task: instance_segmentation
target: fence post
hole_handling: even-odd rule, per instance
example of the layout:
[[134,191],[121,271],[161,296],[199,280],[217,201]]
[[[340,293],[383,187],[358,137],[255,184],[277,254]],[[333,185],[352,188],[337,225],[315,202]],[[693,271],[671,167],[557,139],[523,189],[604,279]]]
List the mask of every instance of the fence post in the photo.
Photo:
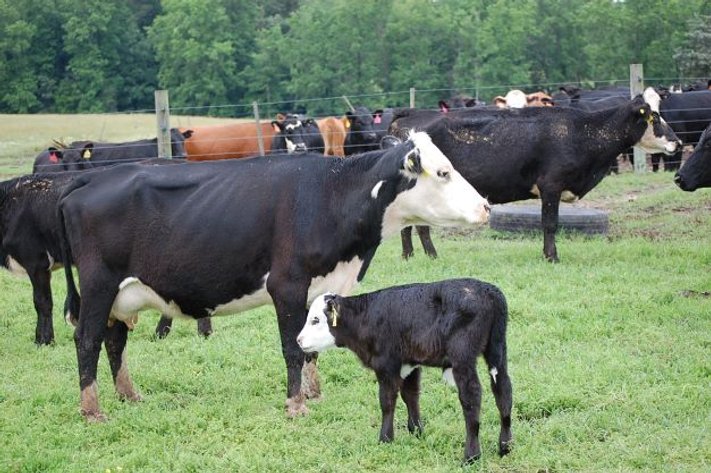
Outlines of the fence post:
[[[630,64],[630,88],[631,98],[643,93],[644,88],[643,77],[643,64]],[[646,153],[637,147],[634,147],[634,169],[635,173],[640,174],[646,173],[647,169],[646,164]]]
[[253,101],[253,111],[255,119],[257,135],[259,150],[259,155],[264,157],[265,153],[262,131],[260,120],[259,109],[257,101]]
[[154,92],[155,100],[155,105],[157,125],[157,133],[158,157],[172,159],[172,151],[170,129],[170,122],[169,99],[167,90],[157,90]]
[[415,108],[415,89],[416,88],[412,87],[410,89],[410,108]]

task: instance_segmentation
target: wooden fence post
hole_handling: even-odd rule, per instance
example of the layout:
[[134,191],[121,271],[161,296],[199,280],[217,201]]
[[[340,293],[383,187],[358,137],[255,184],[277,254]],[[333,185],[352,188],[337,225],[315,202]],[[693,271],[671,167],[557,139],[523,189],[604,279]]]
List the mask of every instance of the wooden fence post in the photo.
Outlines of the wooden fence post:
[[155,100],[155,105],[157,125],[157,133],[158,157],[172,159],[172,152],[170,126],[169,95],[167,90],[157,90],[154,92]]
[[259,150],[259,155],[264,157],[265,153],[262,131],[260,120],[259,109],[258,104],[255,100],[253,103],[253,111],[255,119],[257,135]]
[[410,108],[415,108],[415,89],[416,88],[412,87],[410,89]]
[[[630,88],[631,98],[643,93],[644,88],[643,77],[643,64],[630,64]],[[634,147],[634,169],[635,173],[640,174],[646,173],[647,169],[646,162],[646,153],[637,147]]]

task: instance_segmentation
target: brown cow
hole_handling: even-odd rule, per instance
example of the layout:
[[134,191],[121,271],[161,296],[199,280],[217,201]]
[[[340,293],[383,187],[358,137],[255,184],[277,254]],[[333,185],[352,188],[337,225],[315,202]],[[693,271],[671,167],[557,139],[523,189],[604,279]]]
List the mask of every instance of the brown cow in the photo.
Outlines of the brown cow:
[[[192,136],[184,141],[188,161],[201,161],[248,157],[260,154],[257,129],[255,122],[246,122],[221,125],[211,125],[190,127],[193,132]],[[272,139],[275,133],[271,122],[262,122],[260,125],[265,154],[270,151]],[[186,130],[180,128],[181,132]]]
[[343,120],[335,117],[326,117],[317,121],[317,124],[323,138],[324,144],[324,154],[328,156],[336,156],[341,157],[345,156],[344,146],[347,130]]

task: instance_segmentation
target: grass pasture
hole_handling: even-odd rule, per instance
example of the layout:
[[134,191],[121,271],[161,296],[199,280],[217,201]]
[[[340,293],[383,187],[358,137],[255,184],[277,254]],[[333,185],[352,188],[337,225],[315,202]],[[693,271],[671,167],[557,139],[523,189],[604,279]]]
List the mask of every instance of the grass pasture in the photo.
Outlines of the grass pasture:
[[[620,471],[711,472],[711,189],[686,194],[676,188],[669,173],[637,175],[630,172],[608,177],[579,204],[610,211],[610,234],[596,238],[564,233],[558,237],[559,265],[542,261],[542,235],[505,234],[486,229],[433,231],[440,259],[428,260],[416,241],[416,257],[402,262],[398,238],[382,244],[359,291],[368,291],[402,283],[468,276],[495,283],[505,292],[509,305],[509,364],[514,388],[513,453],[502,459],[497,457],[498,416],[488,385],[484,382],[481,429],[482,459],[464,471],[511,472]],[[56,345],[38,348],[33,345],[35,320],[29,281],[2,271],[0,281],[0,472],[64,471],[237,471],[241,472],[460,471],[465,428],[456,392],[442,382],[439,369],[424,369],[421,401],[426,433],[419,439],[407,434],[405,409],[400,401],[396,415],[395,441],[388,445],[377,444],[380,419],[375,378],[347,351],[327,351],[319,359],[324,399],[310,406],[310,416],[289,420],[284,416],[285,372],[273,308],[267,307],[213,321],[215,332],[208,340],[197,336],[195,324],[177,320],[169,338],[159,341],[152,336],[158,314],[146,313],[128,340],[128,362],[136,385],[145,398],[141,403],[122,403],[115,397],[106,356],[100,358],[98,379],[102,405],[110,422],[88,426],[78,413],[79,390],[72,330],[60,318],[65,288],[60,271],[54,277]],[[486,381],[486,371],[480,362],[480,378]]]

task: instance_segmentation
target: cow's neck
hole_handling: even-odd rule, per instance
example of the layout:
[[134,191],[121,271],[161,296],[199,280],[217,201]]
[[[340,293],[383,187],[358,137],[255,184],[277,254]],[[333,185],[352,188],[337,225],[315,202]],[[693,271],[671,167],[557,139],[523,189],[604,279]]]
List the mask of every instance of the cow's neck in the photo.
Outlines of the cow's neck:
[[592,117],[586,117],[582,125],[585,135],[591,139],[587,141],[589,155],[594,157],[594,161],[608,167],[610,161],[627,149],[636,144],[642,137],[646,128],[644,122],[630,122],[632,111],[630,104],[625,106],[594,112]]

